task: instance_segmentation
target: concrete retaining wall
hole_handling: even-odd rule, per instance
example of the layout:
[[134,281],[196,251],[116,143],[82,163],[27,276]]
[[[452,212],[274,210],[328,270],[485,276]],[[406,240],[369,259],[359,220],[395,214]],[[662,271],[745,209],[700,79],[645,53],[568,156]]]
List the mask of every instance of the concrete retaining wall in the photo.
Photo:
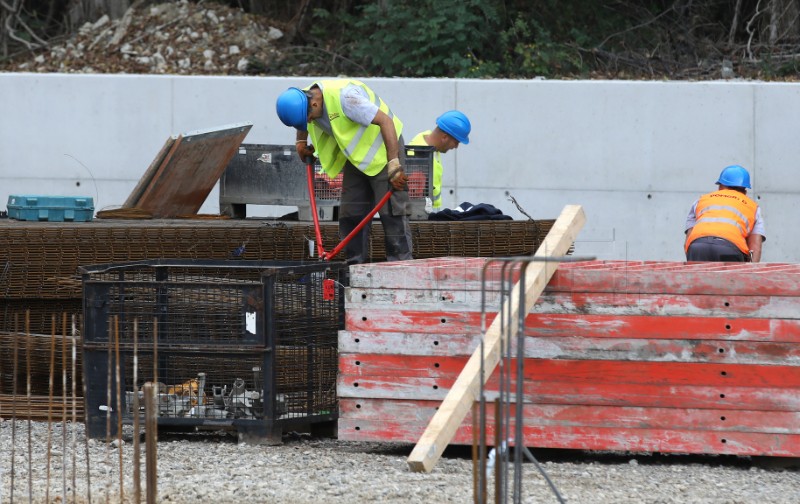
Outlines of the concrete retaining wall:
[[[800,162],[800,143],[796,139],[795,119],[800,116],[800,84],[772,84],[756,82],[684,82],[398,79],[365,79],[405,122],[405,139],[433,126],[436,116],[452,107],[465,111],[472,121],[471,143],[445,156],[445,206],[454,206],[464,201],[492,203],[514,218],[525,218],[510,201],[510,195],[534,218],[555,218],[566,203],[584,205],[588,219],[575,253],[604,259],[683,260],[683,224],[690,205],[699,194],[715,189],[714,180],[724,166],[738,163],[750,169],[753,180],[751,195],[763,205],[768,237],[763,256],[766,262],[795,262],[800,260],[800,237],[794,232],[797,211],[792,209],[800,190],[796,169]],[[281,125],[274,111],[275,97],[288,86],[309,84],[314,78],[204,77],[116,75],[4,74],[0,74],[0,207],[10,194],[86,195],[96,197],[96,210],[121,206],[168,136],[241,122],[254,123],[245,143],[293,144],[294,131]],[[218,194],[213,191],[201,212],[218,212]],[[277,215],[285,209],[259,208],[250,215]]]

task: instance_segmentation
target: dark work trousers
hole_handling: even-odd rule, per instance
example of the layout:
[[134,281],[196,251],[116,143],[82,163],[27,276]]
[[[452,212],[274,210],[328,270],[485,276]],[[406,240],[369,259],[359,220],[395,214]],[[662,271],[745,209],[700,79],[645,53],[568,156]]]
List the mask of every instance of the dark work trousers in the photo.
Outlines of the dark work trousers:
[[[386,167],[374,176],[367,176],[347,161],[343,171],[342,191],[339,212],[339,234],[341,240],[351,233],[368,213],[372,210],[391,188]],[[379,214],[385,237],[386,257],[388,261],[408,260],[412,258],[412,242],[409,222],[410,208],[408,190],[394,192],[387,204],[382,207]],[[371,220],[362,229],[345,247],[346,259],[352,263],[362,263],[370,260],[369,246],[371,227]],[[401,165],[405,167],[405,153],[403,152],[401,139],[400,159]]]
[[741,250],[732,243],[724,239],[710,236],[696,238],[689,246],[687,252],[687,261],[710,261],[733,262],[745,262],[749,259]]

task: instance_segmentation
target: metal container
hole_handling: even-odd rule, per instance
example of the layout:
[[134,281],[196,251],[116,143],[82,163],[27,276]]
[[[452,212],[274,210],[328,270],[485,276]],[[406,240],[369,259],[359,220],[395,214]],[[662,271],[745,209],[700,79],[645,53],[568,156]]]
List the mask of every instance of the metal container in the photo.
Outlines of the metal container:
[[344,263],[318,263],[247,261],[163,260],[82,267],[85,329],[83,351],[87,436],[97,439],[116,433],[119,416],[124,424],[131,424],[135,415],[143,415],[142,386],[147,382],[157,383],[159,428],[222,428],[236,430],[242,442],[278,442],[285,428],[335,422],[338,415],[336,390],[338,332],[344,324],[343,288],[347,269]]
[[88,197],[26,195],[10,195],[8,199],[8,217],[19,220],[30,221],[43,221],[62,222],[66,221],[83,222],[93,220],[94,206],[93,198]]
[[[235,218],[246,218],[246,204],[292,206],[298,207],[298,219],[304,221],[313,221],[307,183],[307,167],[298,157],[294,146],[282,145],[242,144],[220,179],[219,201],[221,212]],[[433,151],[432,147],[406,146],[407,157],[404,169],[409,178],[409,195],[411,202],[411,220],[427,220],[425,209],[426,199],[432,195]],[[315,167],[314,185],[318,212],[320,220],[337,220],[342,184],[342,174],[331,180],[323,171],[318,161]]]

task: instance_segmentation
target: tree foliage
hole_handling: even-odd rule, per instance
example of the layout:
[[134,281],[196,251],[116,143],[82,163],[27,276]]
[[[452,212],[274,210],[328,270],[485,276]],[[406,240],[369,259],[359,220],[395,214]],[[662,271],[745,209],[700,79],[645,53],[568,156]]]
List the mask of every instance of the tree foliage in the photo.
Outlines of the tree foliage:
[[[800,0],[362,0],[216,0],[269,18],[285,32],[283,60],[264,66],[288,73],[348,74],[419,77],[529,78],[537,76],[568,78],[603,77],[626,78],[718,78],[724,65],[736,75],[761,78],[795,78],[800,64]],[[0,58],[16,52],[46,49],[48,41],[102,15],[120,17],[132,0],[0,0]],[[135,4],[155,2],[139,0]]]

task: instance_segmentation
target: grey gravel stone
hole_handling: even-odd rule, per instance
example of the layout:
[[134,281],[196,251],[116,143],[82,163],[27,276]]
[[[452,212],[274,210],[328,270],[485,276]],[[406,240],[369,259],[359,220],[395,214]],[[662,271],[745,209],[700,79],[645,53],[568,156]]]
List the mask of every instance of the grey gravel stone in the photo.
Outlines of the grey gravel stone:
[[[158,446],[158,482],[159,502],[269,503],[411,503],[415,502],[472,503],[472,462],[467,448],[448,450],[431,473],[411,473],[405,461],[413,445],[350,442],[312,438],[306,435],[287,435],[282,446],[237,445],[234,435],[213,433],[180,436],[162,432]],[[567,503],[664,503],[743,504],[758,503],[795,504],[800,502],[800,460],[735,457],[658,456],[570,451],[545,451],[538,455],[545,471]],[[48,469],[47,454],[48,424],[31,421],[31,450],[28,454],[28,421],[17,421],[13,460],[14,502],[45,502]],[[67,424],[67,444],[63,447],[60,424],[51,426],[49,500],[63,502],[63,487],[68,487],[66,502],[72,502],[72,479],[75,475],[75,494],[79,501],[85,500],[87,487],[84,430],[82,424]],[[92,502],[119,502],[119,447],[92,439],[88,444]],[[0,421],[0,503],[11,501],[12,452],[11,421]],[[523,465],[522,503],[559,502],[533,463]],[[125,502],[133,502],[133,445],[131,432],[126,430],[122,447]],[[145,450],[142,442],[141,481],[146,482],[144,462]],[[29,470],[33,489],[29,495]],[[490,479],[490,502],[494,501]],[[66,460],[66,470],[62,473],[62,462]]]

